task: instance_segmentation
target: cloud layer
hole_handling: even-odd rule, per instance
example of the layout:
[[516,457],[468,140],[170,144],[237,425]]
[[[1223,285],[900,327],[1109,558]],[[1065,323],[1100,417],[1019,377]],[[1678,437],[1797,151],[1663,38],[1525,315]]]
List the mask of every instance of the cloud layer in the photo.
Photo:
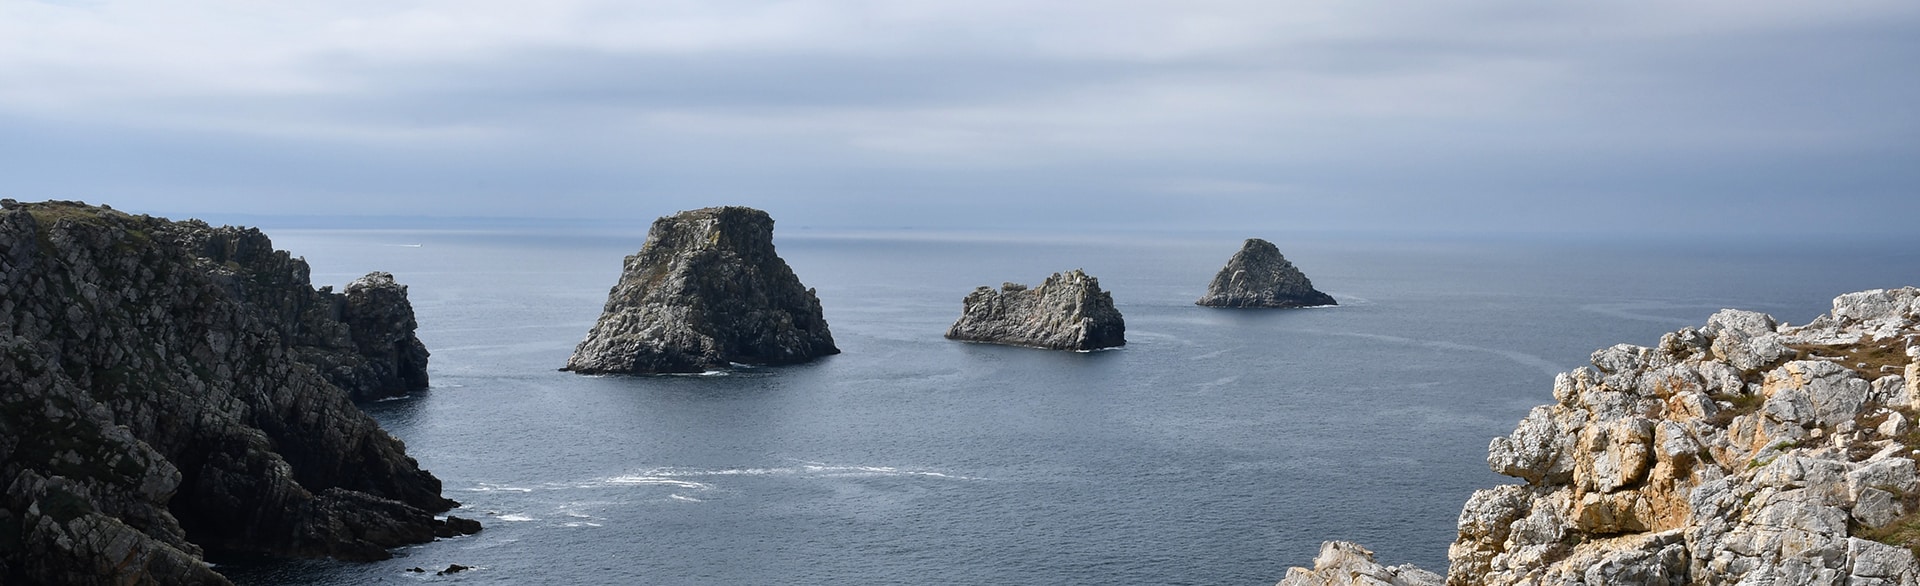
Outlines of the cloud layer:
[[[81,198],[159,213],[360,214],[645,218],[717,202],[757,205],[798,224],[968,227],[1078,226],[1745,234],[1774,230],[1883,231],[1905,227],[1920,210],[1920,6],[1909,2],[1468,2],[1438,3],[1228,1],[1202,2],[803,1],[782,2],[125,2],[0,2],[0,154],[11,168],[0,180],[7,198]],[[1847,225],[1804,226],[1829,214]]]

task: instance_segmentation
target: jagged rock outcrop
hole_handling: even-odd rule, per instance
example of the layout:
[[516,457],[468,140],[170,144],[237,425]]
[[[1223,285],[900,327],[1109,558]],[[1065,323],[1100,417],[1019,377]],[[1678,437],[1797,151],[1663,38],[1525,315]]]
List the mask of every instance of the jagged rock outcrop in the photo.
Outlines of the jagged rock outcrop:
[[[200,559],[206,553],[385,559],[387,547],[430,540],[443,524],[432,515],[458,504],[440,496],[441,483],[405,454],[404,446],[353,404],[337,380],[363,381],[356,390],[374,395],[390,392],[376,375],[386,357],[358,354],[358,327],[339,318],[354,301],[310,285],[306,263],[277,250],[256,230],[140,216],[69,202],[23,204],[7,200],[0,212],[0,491],[0,582],[66,584],[185,584],[226,582]],[[398,317],[403,297],[365,300],[366,316]],[[368,338],[410,347],[398,332],[400,322],[372,319],[384,326]]]
[[640,251],[626,258],[621,278],[611,291],[601,317],[570,358],[564,370],[585,373],[663,373],[696,372],[726,367],[731,363],[770,365],[798,363],[838,353],[814,290],[804,287],[786,263],[776,254],[772,240],[773,220],[764,211],[743,207],[713,207],[684,212],[655,220]]
[[1443,586],[1444,578],[1432,572],[1409,565],[1389,567],[1375,562],[1374,553],[1354,543],[1334,541],[1324,543],[1312,569],[1292,568],[1278,586],[1329,586],[1355,584],[1371,586]]
[[1920,413],[1920,289],[1851,292],[1834,300],[1832,312],[1804,326],[1788,327],[1763,314],[1729,309],[1715,314],[1704,326],[1666,334],[1655,348],[1619,345],[1593,353],[1591,366],[1560,375],[1554,385],[1555,404],[1535,408],[1511,435],[1490,442],[1488,461],[1493,470],[1525,482],[1478,491],[1467,502],[1458,520],[1459,539],[1449,548],[1449,585],[1566,584],[1920,584],[1920,477],[1915,476],[1920,437],[1913,422]]
[[1125,345],[1125,321],[1114,305],[1110,294],[1101,290],[1097,279],[1077,270],[1052,274],[1040,286],[1030,289],[1021,284],[1005,283],[997,291],[989,287],[979,287],[964,298],[962,315],[944,335],[950,339],[1045,348],[1083,351]]
[[1280,253],[1276,246],[1265,240],[1254,238],[1245,241],[1242,249],[1235,254],[1213,280],[1204,296],[1196,301],[1197,305],[1214,307],[1289,308],[1338,305],[1332,297],[1314,288],[1310,280]]

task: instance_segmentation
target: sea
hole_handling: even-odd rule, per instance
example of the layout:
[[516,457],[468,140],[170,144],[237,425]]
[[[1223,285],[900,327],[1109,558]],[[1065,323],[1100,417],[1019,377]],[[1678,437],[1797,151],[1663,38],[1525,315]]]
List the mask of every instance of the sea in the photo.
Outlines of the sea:
[[[241,584],[1040,584],[1265,585],[1310,562],[1323,540],[1359,541],[1389,564],[1411,563],[1443,573],[1460,506],[1474,490],[1517,481],[1488,471],[1485,449],[1535,406],[1550,402],[1554,374],[1585,365],[1592,351],[1619,343],[1648,345],[1725,307],[1758,310],[1795,324],[1815,318],[1842,292],[1920,284],[1920,248],[1912,237],[1834,241],[1398,237],[1149,231],[1048,234],[944,231],[785,229],[775,234],[778,252],[819,296],[841,354],[798,366],[733,368],[694,375],[584,376],[558,370],[598,317],[623,263],[645,240],[645,228],[588,230],[506,227],[465,230],[268,230],[276,245],[308,260],[315,284],[340,287],[368,271],[390,271],[408,288],[431,359],[429,390],[364,406],[463,505],[451,513],[483,522],[483,533],[399,549],[385,562],[224,560],[216,566]],[[1051,273],[1079,268],[1097,277],[1126,319],[1123,348],[1081,353],[956,342],[942,338],[968,291],[1009,281],[1036,284]],[[1339,306],[1289,310],[1214,309],[1192,304],[1246,236],[1270,239]],[[471,570],[436,576],[454,563]]]

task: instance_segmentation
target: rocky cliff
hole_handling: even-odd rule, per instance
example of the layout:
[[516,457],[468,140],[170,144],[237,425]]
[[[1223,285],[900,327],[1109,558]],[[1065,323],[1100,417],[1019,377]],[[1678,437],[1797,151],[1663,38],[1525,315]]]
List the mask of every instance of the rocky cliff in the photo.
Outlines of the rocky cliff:
[[772,241],[773,221],[764,211],[743,207],[714,207],[684,212],[655,220],[640,251],[626,258],[622,275],[610,293],[601,317],[571,356],[564,370],[585,373],[656,373],[697,372],[726,367],[730,364],[790,364],[838,353],[814,290],[804,287],[786,263],[777,255]]
[[1196,301],[1196,305],[1216,307],[1248,307],[1287,308],[1338,305],[1332,297],[1315,289],[1309,279],[1281,254],[1274,244],[1254,237],[1245,241],[1243,248],[1234,255],[1212,281],[1206,294]]
[[341,295],[311,287],[306,263],[278,250],[257,230],[172,221],[66,202],[24,204],[6,200],[0,214],[0,491],[0,583],[175,584],[226,582],[200,560],[203,553],[385,559],[387,547],[430,540],[451,528],[433,515],[458,504],[440,496],[441,483],[405,454],[404,447],[351,402],[351,395],[382,396],[424,385],[425,354],[412,334],[412,314],[404,293],[386,274],[370,275]]
[[[1765,314],[1727,309],[1711,317],[1705,326],[1668,333],[1656,347],[1619,345],[1593,353],[1591,365],[1558,376],[1553,389],[1555,403],[1535,408],[1509,436],[1492,440],[1487,461],[1493,470],[1524,482],[1475,492],[1458,518],[1459,539],[1450,547],[1448,585],[1565,584],[1920,584],[1920,486],[1914,458],[1920,457],[1920,364],[1920,289],[1854,292],[1835,299],[1831,312],[1804,326],[1786,327]],[[1315,571],[1296,569],[1288,584],[1354,584],[1372,561],[1344,555],[1317,581]]]
[[949,339],[1068,350],[1088,350],[1125,345],[1125,321],[1114,305],[1110,294],[1101,290],[1097,279],[1078,270],[1050,275],[1040,286],[1030,289],[1020,284],[1006,283],[998,290],[982,286],[963,298],[963,315],[944,334]]

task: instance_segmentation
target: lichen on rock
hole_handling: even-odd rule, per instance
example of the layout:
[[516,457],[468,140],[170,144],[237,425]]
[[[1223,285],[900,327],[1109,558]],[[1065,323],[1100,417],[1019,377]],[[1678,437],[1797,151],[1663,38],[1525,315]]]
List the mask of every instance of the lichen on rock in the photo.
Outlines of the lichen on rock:
[[[0,583],[224,583],[200,558],[204,553],[384,559],[388,547],[429,540],[442,523],[432,515],[458,504],[441,496],[441,483],[405,454],[404,447],[351,402],[352,391],[374,396],[410,390],[404,373],[395,387],[377,373],[388,358],[366,354],[353,342],[362,329],[340,318],[348,297],[311,287],[306,263],[277,250],[256,230],[140,216],[73,202],[19,203],[8,200],[0,212],[0,491]],[[368,302],[389,318],[372,338],[401,347],[417,343],[403,295]],[[423,354],[392,373],[425,367]],[[361,381],[349,390],[339,381]]]
[[1125,324],[1109,293],[1101,290],[1097,279],[1078,269],[1064,273],[1053,273],[1037,287],[1029,288],[1022,284],[1006,283],[998,290],[988,287],[979,287],[963,299],[962,315],[945,334],[948,339],[1067,350],[1091,350],[1125,345]]
[[725,368],[733,363],[761,365],[795,364],[838,353],[815,291],[804,287],[788,265],[776,254],[772,239],[774,221],[765,211],[731,206],[692,210],[655,220],[640,251],[626,258],[622,275],[609,294],[603,313],[563,369],[586,374],[615,373],[683,373]]
[[1756,312],[1723,310],[1704,326],[1669,333],[1654,347],[1619,345],[1593,353],[1591,365],[1558,376],[1554,386],[1555,403],[1533,409],[1511,434],[1491,441],[1487,462],[1494,471],[1525,482],[1477,491],[1458,516],[1458,540],[1450,546],[1447,583],[1453,586],[1531,584],[1920,584],[1920,482],[1914,461],[1920,442],[1911,422],[1920,414],[1912,378],[1920,335],[1920,288],[1852,292],[1834,300],[1832,312],[1804,326],[1787,326]]
[[1275,245],[1262,239],[1253,238],[1246,240],[1242,247],[1217,274],[1210,284],[1207,293],[1196,301],[1197,305],[1213,307],[1270,308],[1290,308],[1338,305],[1331,296],[1315,289],[1309,279],[1281,254]]

